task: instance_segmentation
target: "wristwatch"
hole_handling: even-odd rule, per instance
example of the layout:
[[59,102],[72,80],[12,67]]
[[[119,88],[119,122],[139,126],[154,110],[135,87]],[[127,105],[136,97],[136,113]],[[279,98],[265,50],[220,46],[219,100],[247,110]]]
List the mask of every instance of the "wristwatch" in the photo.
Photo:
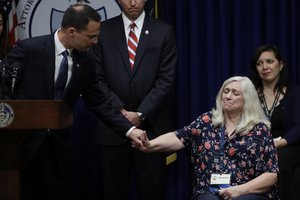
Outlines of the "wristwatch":
[[145,118],[145,114],[144,116],[141,112],[137,112],[137,114],[140,120],[143,121],[144,121],[146,117]]

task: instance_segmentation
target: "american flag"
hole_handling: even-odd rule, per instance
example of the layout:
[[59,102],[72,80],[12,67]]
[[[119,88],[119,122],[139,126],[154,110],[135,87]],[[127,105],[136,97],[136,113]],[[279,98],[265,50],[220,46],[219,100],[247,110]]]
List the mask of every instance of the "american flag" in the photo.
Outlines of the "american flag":
[[17,29],[17,24],[16,5],[18,4],[19,0],[1,0],[0,5],[1,6],[3,10],[5,15],[4,18],[7,19],[6,25],[7,24],[6,30],[7,34],[8,42],[7,42],[10,47],[12,47],[15,43],[19,39]]

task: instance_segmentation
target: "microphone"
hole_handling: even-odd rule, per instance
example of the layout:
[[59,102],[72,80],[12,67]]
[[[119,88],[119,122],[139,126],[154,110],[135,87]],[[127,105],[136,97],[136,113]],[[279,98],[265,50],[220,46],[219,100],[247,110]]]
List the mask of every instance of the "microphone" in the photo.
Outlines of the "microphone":
[[11,79],[11,91],[13,95],[14,93],[15,86],[17,82],[21,72],[22,67],[20,63],[18,62],[14,62],[13,64],[9,66],[10,73]]

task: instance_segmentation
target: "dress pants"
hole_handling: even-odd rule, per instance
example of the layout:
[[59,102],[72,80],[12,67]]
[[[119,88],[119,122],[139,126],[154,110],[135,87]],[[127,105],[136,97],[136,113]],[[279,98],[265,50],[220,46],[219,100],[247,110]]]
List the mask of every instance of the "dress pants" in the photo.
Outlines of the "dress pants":
[[99,164],[100,172],[100,192],[101,200],[131,200],[136,199],[130,195],[130,193],[134,193],[138,200],[166,200],[166,176],[165,153],[144,153],[132,148],[129,141],[126,144],[118,146],[100,145],[98,147],[100,154]]
[[21,162],[21,168],[20,172],[21,182],[21,200],[67,200],[67,184],[69,156],[68,132],[54,133],[50,131],[43,132],[34,133],[27,138],[21,146],[20,150]]

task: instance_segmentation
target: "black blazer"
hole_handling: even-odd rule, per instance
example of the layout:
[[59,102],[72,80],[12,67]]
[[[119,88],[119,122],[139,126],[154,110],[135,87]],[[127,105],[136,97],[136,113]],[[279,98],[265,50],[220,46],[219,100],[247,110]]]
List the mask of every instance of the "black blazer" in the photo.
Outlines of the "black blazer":
[[[9,67],[15,61],[21,63],[23,67],[19,81],[16,87],[15,95],[16,99],[31,100],[53,100],[54,91],[55,52],[54,34],[42,36],[23,40],[17,43],[15,47],[9,52],[5,58],[5,61]],[[71,56],[73,60],[72,76],[68,85],[64,97],[64,101],[70,106],[71,110],[81,94],[88,107],[91,109],[108,123],[113,125],[120,135],[124,136],[127,131],[132,125],[123,117],[119,111],[113,108],[109,98],[105,91],[102,89],[98,74],[96,72],[96,65],[95,58],[91,52],[80,52],[74,49]]]
[[[116,109],[124,108],[130,111],[138,111],[142,113],[146,116],[146,120],[142,128],[147,130],[147,133],[154,137],[173,129],[172,93],[175,78],[177,59],[177,52],[175,34],[172,26],[166,23],[150,17],[146,16],[142,29],[138,45],[133,72],[130,69],[129,59],[128,55],[127,44],[122,16],[120,15],[102,23],[99,44],[96,50],[97,57],[99,60],[101,78],[104,84],[101,85],[105,87],[103,90],[108,91],[110,97],[113,101]],[[121,144],[127,142],[121,138],[100,118],[97,123],[98,129],[98,142],[104,144]]]
[[[283,130],[277,130],[273,128],[272,127],[271,132],[281,131],[280,132],[282,137],[286,139],[289,145],[295,144],[299,144],[300,142],[300,87],[297,85],[289,85],[286,92],[285,96],[281,101],[282,106],[281,107],[283,115],[281,121],[282,119],[283,126]],[[273,123],[272,119],[271,118],[271,123]]]

